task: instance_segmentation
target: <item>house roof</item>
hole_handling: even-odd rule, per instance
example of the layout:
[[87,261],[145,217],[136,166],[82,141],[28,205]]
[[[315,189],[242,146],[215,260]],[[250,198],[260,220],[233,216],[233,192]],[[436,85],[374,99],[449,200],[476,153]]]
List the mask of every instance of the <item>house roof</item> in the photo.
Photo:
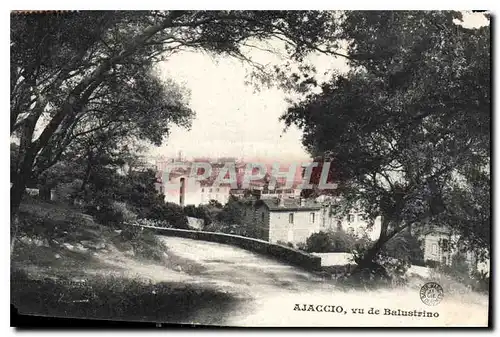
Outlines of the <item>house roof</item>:
[[304,204],[302,206],[300,199],[290,199],[286,198],[282,200],[283,202],[281,206],[277,198],[272,198],[270,199],[262,199],[256,202],[256,206],[264,205],[271,211],[304,211],[317,210],[321,209],[322,205],[313,200],[304,200]]
[[444,226],[433,226],[431,225],[423,229],[422,234],[422,235],[437,234],[444,234],[449,235],[447,234],[452,234],[450,229]]

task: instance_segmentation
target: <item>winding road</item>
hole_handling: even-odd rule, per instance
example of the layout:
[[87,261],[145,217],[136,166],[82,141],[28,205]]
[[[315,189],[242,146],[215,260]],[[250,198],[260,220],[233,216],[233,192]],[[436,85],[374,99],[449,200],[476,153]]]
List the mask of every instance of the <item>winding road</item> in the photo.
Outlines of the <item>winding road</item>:
[[[237,300],[237,304],[222,312],[215,308],[209,313],[205,310],[198,313],[195,318],[185,323],[194,323],[239,326],[319,326],[323,327],[356,326],[481,326],[487,325],[488,297],[473,293],[457,295],[445,294],[443,301],[435,307],[425,305],[420,299],[419,289],[405,288],[371,291],[353,290],[343,291],[331,281],[326,281],[316,275],[249,251],[228,245],[182,238],[160,236],[168,248],[168,254],[181,258],[183,262],[178,268],[178,272],[185,275],[184,282],[188,282],[229,294]],[[437,313],[439,317],[413,317],[388,314],[386,309],[419,312]],[[372,314],[368,313],[373,308]],[[211,317],[209,321],[205,317]]]

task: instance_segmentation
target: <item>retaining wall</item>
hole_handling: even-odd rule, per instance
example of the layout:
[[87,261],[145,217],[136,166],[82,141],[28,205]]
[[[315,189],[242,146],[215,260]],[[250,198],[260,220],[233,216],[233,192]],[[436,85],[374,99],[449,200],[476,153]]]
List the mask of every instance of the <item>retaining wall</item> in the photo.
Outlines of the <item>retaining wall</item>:
[[310,254],[292,249],[281,245],[270,243],[266,241],[247,237],[229,234],[191,230],[145,226],[140,226],[153,231],[159,235],[174,236],[220,243],[232,245],[261,254],[275,258],[280,261],[309,270],[321,270],[321,258]]

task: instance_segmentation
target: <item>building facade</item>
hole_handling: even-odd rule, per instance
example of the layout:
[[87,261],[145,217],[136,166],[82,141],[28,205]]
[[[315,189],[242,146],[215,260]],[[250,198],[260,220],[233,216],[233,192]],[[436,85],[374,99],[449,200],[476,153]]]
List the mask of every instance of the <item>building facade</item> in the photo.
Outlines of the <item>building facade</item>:
[[223,205],[228,202],[230,193],[230,187],[222,185],[218,187],[206,186],[185,174],[171,174],[170,178],[168,182],[160,182],[157,187],[160,192],[164,194],[165,198],[164,197],[165,202],[175,203],[182,206],[193,205],[208,204],[211,200],[215,200]]
[[312,234],[320,231],[321,218],[321,205],[313,201],[307,201],[303,199],[281,198],[275,198],[271,199],[261,199],[248,204],[244,209],[244,223],[248,229],[254,236],[273,243],[280,242],[290,242],[294,244],[304,242]]

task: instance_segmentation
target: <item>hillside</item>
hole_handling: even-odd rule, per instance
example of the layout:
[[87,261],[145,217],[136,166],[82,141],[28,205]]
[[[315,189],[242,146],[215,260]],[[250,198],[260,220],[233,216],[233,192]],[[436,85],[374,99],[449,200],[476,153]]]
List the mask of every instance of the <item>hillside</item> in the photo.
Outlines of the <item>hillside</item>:
[[[88,216],[75,209],[52,204],[32,203],[23,205],[22,214],[23,222],[39,221],[29,233],[25,230],[16,244],[12,259],[12,301],[22,312],[65,317],[69,316],[108,319],[118,319],[240,326],[343,326],[376,325],[380,323],[376,316],[365,315],[362,319],[351,312],[352,308],[363,308],[369,296],[383,311],[383,307],[437,311],[441,317],[430,320],[415,320],[408,317],[384,317],[385,324],[410,326],[433,325],[485,325],[488,308],[488,297],[470,292],[453,292],[450,284],[443,283],[446,292],[443,302],[435,307],[427,307],[419,300],[419,289],[424,278],[414,276],[408,286],[397,289],[362,290],[342,287],[333,280],[326,280],[322,277],[239,248],[223,244],[172,237],[157,237],[145,231],[125,229],[111,229],[96,223]],[[340,305],[346,312],[345,317],[324,313],[294,311],[295,304]]]

